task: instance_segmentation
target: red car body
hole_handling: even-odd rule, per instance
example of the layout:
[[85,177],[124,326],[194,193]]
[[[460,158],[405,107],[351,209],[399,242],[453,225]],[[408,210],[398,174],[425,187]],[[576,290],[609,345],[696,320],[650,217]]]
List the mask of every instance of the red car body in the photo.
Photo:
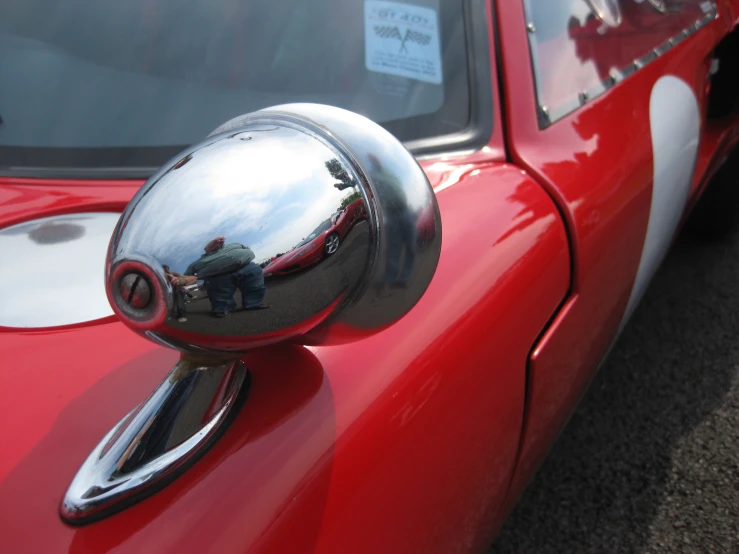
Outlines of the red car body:
[[[668,75],[694,96],[699,116],[697,151],[673,235],[739,138],[737,111],[719,118],[707,117],[713,53],[739,22],[739,1],[721,0],[716,18],[605,92],[542,126],[523,1],[486,2],[492,58],[499,64],[492,73],[494,127],[485,147],[453,156],[429,155],[421,162],[437,195],[443,226],[442,252],[434,279],[419,303],[400,321],[372,337],[343,346],[315,347],[281,345],[250,352],[243,359],[254,375],[249,400],[223,438],[184,475],[153,496],[103,521],[77,528],[61,523],[58,505],[76,471],[101,438],[158,384],[178,355],[141,338],[113,318],[53,329],[0,329],[0,411],[3,423],[0,427],[0,543],[6,552],[349,552],[438,553],[484,551],[567,420],[627,318],[650,228],[658,177],[653,99],[657,83]],[[143,182],[6,178],[0,179],[0,228],[54,214],[121,210]],[[686,115],[677,104],[668,131],[680,134]],[[573,76],[564,65],[558,72],[563,81]]]
[[322,223],[312,234],[290,251],[278,257],[272,259],[264,268],[265,277],[285,275],[305,269],[314,265],[335,252],[328,252],[327,238],[334,234],[338,235],[340,245],[351,229],[360,221],[367,218],[363,200],[359,199],[354,201]]

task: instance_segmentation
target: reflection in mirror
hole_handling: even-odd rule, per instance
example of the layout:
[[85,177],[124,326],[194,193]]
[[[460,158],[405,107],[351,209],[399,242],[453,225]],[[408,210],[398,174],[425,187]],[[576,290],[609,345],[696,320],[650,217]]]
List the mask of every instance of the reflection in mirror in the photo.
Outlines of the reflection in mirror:
[[[161,269],[155,277],[138,273],[121,282],[122,300],[135,309],[146,309],[154,281],[172,293],[166,309],[166,324],[176,330],[228,335],[265,333],[295,325],[326,309],[360,279],[369,258],[370,237],[364,199],[352,168],[325,144],[300,131],[286,127],[261,125],[209,140],[179,158],[159,177],[157,187],[141,197],[128,219],[118,243],[117,253],[132,252],[146,245],[146,257],[157,260],[152,269]],[[329,268],[320,268],[321,263],[330,261]]]
[[367,118],[329,106],[297,103],[241,116],[224,124],[203,141],[175,157],[143,185],[122,214],[109,245],[106,266],[106,293],[117,315],[126,325],[149,339],[182,351],[181,360],[154,394],[100,443],[74,478],[61,509],[63,519],[77,523],[87,523],[103,510],[116,511],[176,477],[186,464],[206,452],[212,437],[226,429],[243,395],[246,369],[238,358],[249,349],[294,339],[334,344],[377,333],[410,311],[426,290],[435,271],[441,248],[441,224],[434,193],[423,170],[398,140]]
[[[265,277],[286,275],[309,268],[335,254],[357,224],[366,219],[366,210],[364,202],[359,191],[354,191],[343,199],[336,211],[328,218],[323,221],[302,240],[287,252],[279,253],[268,261],[265,270]],[[358,231],[366,230],[366,225]]]
[[436,268],[440,247],[440,220],[433,192],[423,171],[401,143],[381,127],[356,114],[328,106],[301,104],[260,111],[229,121],[204,140],[170,161],[142,187],[124,212],[110,246],[107,265],[109,298],[121,319],[142,334],[187,351],[238,351],[303,335],[340,321],[350,325],[340,328],[349,338],[373,333],[404,315],[421,298]]

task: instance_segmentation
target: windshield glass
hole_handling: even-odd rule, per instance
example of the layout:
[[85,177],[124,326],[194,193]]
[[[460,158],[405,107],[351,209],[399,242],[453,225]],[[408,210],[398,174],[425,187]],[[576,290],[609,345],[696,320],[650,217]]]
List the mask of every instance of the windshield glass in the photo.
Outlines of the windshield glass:
[[297,246],[302,246],[306,244],[314,239],[320,234],[329,229],[332,225],[331,220],[327,220],[322,223],[313,231],[302,241]]
[[315,102],[336,105],[371,117],[404,141],[458,132],[467,128],[470,107],[462,0],[279,0],[0,0],[0,170],[16,167],[91,167],[158,167],[185,146],[201,140],[216,127],[235,116],[269,106],[292,102]]

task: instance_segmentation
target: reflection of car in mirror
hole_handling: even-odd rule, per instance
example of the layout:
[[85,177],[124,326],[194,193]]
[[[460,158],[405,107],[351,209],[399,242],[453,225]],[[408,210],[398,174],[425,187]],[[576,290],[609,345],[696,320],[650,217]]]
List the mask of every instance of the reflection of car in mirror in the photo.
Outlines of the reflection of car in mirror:
[[366,213],[364,202],[361,198],[352,202],[332,215],[329,219],[325,220],[291,250],[270,260],[264,268],[265,278],[293,273],[312,266],[329,256],[333,255],[344,241],[351,229],[362,220],[366,219]]

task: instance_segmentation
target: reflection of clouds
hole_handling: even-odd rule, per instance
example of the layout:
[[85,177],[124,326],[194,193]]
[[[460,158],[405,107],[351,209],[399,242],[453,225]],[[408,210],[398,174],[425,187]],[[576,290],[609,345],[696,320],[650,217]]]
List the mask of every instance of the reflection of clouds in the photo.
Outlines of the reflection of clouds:
[[254,252],[258,262],[290,249],[333,212],[353,189],[339,191],[332,186],[334,181],[324,163],[335,155],[318,141],[300,132],[283,128],[268,132],[241,134],[253,136],[251,141],[241,141],[238,134],[203,147],[194,153],[192,162],[164,176],[151,191],[142,198],[136,209],[134,219],[127,229],[121,246],[131,253],[130,245],[139,245],[160,262],[180,271],[202,254],[204,245],[215,236],[224,235],[227,243],[236,242],[249,246]]
[[[270,252],[269,257],[258,252],[256,260],[272,258],[276,253],[284,253],[290,250],[295,246],[324,220],[328,219],[328,217],[333,210],[327,212],[325,203],[309,203],[305,206],[301,207],[302,212],[299,217],[291,222],[289,228],[285,228],[283,234],[275,233],[259,247],[261,251],[265,253]],[[334,205],[334,211],[337,206]]]

